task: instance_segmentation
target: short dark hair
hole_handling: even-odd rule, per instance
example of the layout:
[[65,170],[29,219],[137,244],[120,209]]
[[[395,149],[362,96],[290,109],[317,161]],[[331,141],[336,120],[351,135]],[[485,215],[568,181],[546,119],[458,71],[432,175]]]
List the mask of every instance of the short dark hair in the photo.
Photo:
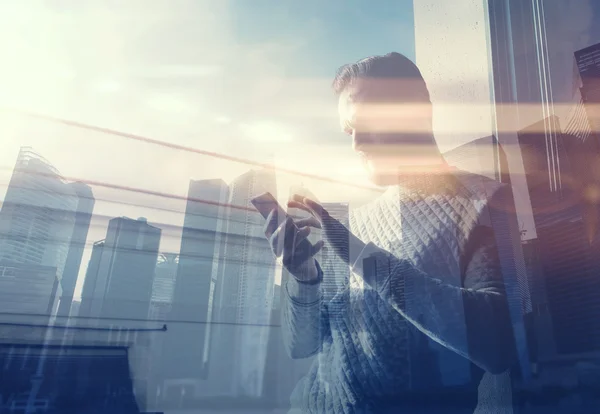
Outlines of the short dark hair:
[[339,68],[335,76],[332,86],[335,93],[338,96],[357,79],[364,77],[373,78],[405,79],[410,80],[411,90],[407,92],[414,98],[422,100],[430,100],[429,92],[425,81],[418,67],[408,57],[396,52],[392,52],[385,55],[380,55],[368,57],[351,64],[347,64]]

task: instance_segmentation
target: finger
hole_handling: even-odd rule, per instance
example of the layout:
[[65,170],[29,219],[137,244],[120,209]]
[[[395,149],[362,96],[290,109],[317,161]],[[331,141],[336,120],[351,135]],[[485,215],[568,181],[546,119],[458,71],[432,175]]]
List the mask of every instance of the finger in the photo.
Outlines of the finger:
[[293,239],[294,245],[287,244],[283,251],[283,265],[289,269],[294,268],[301,265],[313,256],[310,255],[313,246],[309,241],[304,238],[299,231]]
[[300,228],[308,226],[311,227],[318,228],[322,228],[322,226],[319,220],[313,216],[310,217],[301,219],[295,221],[297,227]]
[[310,255],[311,257],[314,256],[320,252],[323,248],[325,244],[326,243],[322,240],[320,240],[314,244],[311,250]]
[[301,257],[301,252],[296,248],[296,244],[297,232],[292,233],[288,232],[284,245],[282,260],[283,265],[289,269],[295,267],[299,263],[300,263],[305,259]]
[[306,239],[310,233],[310,227],[304,227],[303,229],[299,229],[296,225],[294,221],[291,219],[286,222],[285,235],[285,239],[283,243],[283,253],[284,257],[291,255],[292,257],[298,253],[296,248],[302,240]]
[[280,225],[279,237],[282,239],[280,241],[283,245],[284,250],[288,249],[293,248],[296,237],[299,230],[294,221],[290,216],[287,216],[285,221]]
[[297,246],[310,235],[311,229],[310,227],[301,227],[296,234],[295,238],[294,245]]
[[303,200],[303,204],[310,209],[317,218],[322,219],[326,217],[328,213],[327,212],[323,207],[322,205],[308,198],[304,198]]
[[294,200],[287,202],[288,209],[289,208],[294,208],[302,210],[307,212],[312,215],[313,215],[313,213],[310,208],[309,208],[301,202]]
[[299,203],[303,203],[305,197],[301,195],[297,194],[294,194],[290,199],[290,201],[298,202]]

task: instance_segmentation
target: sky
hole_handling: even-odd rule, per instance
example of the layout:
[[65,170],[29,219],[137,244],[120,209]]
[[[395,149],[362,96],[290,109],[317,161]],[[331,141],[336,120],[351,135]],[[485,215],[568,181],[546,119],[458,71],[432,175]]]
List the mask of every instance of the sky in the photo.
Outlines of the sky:
[[[486,135],[490,108],[488,52],[485,41],[474,34],[483,33],[482,9],[470,0],[449,3],[438,0],[419,0],[414,9],[412,0],[380,0],[375,8],[369,0],[127,0],[36,0],[22,1],[0,0],[0,49],[4,54],[0,68],[0,200],[4,195],[20,146],[31,146],[53,164],[68,180],[90,182],[97,202],[87,244],[105,237],[108,218],[117,216],[146,217],[149,222],[163,228],[161,251],[178,252],[189,180],[221,178],[229,182],[252,167],[247,164],[203,155],[193,150],[212,152],[350,183],[346,185],[278,171],[278,199],[285,200],[291,185],[303,184],[323,201],[365,202],[380,193],[380,189],[363,189],[370,186],[348,138],[339,131],[336,102],[329,85],[338,67],[366,56],[398,51],[419,63],[434,97],[434,131],[440,147],[448,149],[462,143],[459,136],[473,138]],[[600,41],[599,26],[592,24],[600,6],[590,0],[558,0],[546,11],[555,55],[551,57],[558,84],[571,76],[571,64],[567,62],[573,50]],[[153,143],[87,130],[55,121],[59,118],[158,140]],[[76,294],[81,288],[90,251],[85,251]],[[51,117],[54,121],[31,117],[27,113]]]
[[[22,2],[0,1],[0,47],[4,54],[0,71],[0,135],[4,144],[0,156],[0,198],[4,195],[20,146],[30,146],[52,163],[66,179],[90,182],[97,201],[87,244],[105,237],[108,218],[118,216],[147,217],[149,222],[164,227],[160,250],[177,252],[189,179],[221,178],[228,182],[249,169],[249,165],[100,133],[24,115],[32,113],[130,133],[173,144],[286,167],[293,170],[362,185],[369,185],[347,137],[338,130],[336,100],[330,87],[335,71],[342,65],[370,55],[397,51],[415,59],[412,0],[393,0],[371,8],[366,0],[296,1],[236,0],[112,1],[31,1]],[[374,192],[283,173],[277,175],[280,198],[286,198],[289,185],[303,184],[324,201],[345,201],[373,197]],[[84,254],[77,292],[81,289],[90,248]],[[175,197],[148,196],[144,191],[165,193]],[[115,185],[137,189],[143,192],[110,189]]]

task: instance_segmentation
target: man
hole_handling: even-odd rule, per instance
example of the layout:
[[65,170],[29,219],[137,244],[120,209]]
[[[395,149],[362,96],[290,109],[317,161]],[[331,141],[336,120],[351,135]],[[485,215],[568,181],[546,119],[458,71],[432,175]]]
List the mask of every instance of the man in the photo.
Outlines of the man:
[[[386,193],[368,205],[354,211],[350,220],[352,233],[332,217],[315,201],[295,195],[288,205],[310,212],[310,217],[297,220],[294,227],[289,216],[281,226],[274,210],[267,220],[265,231],[275,254],[293,276],[281,292],[288,298],[284,313],[285,345],[292,359],[317,355],[311,370],[295,389],[291,399],[293,412],[318,413],[406,413],[473,412],[478,402],[494,410],[510,408],[510,388],[491,385],[502,383],[492,379],[509,371],[515,360],[514,342],[499,255],[512,242],[504,230],[511,226],[511,193],[508,187],[489,179],[452,168],[446,164],[435,142],[432,130],[432,111],[427,87],[417,67],[403,55],[391,53],[384,56],[375,56],[341,68],[334,81],[342,129],[347,133],[374,183],[389,187]],[[320,285],[333,276],[325,263],[322,267],[313,257],[326,244],[322,241],[303,251],[300,242],[310,234],[311,227],[322,228],[329,246],[351,267],[351,279],[331,297]]]

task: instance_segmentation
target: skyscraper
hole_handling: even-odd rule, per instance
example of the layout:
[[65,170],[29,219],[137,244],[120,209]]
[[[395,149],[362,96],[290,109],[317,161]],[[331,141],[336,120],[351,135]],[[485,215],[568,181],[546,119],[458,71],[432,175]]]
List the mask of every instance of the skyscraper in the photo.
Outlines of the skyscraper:
[[600,43],[575,52],[575,64],[576,70],[574,83],[577,87],[575,91],[576,104],[565,127],[565,133],[572,135],[577,138],[571,140],[573,144],[570,152],[578,155],[574,163],[574,178],[579,182],[582,189],[582,205],[587,237],[591,241],[600,227],[600,120],[600,72],[596,57],[600,54]]
[[[56,294],[59,282],[56,276],[56,269],[48,266],[44,266],[27,264],[20,264],[5,262],[0,262],[0,313],[30,314],[45,315],[50,316],[56,308],[58,298]],[[28,290],[24,292],[23,286],[27,286]]]
[[107,320],[112,318],[145,320],[148,314],[152,292],[152,285],[160,241],[161,230],[148,224],[146,218],[140,218],[136,220],[124,217],[110,219],[105,241],[95,244],[87,271],[82,294],[82,304],[80,310],[80,315]]
[[159,320],[164,321],[167,317],[171,308],[179,260],[179,255],[175,253],[159,253],[157,261],[152,288],[152,293],[149,313],[148,318],[152,320]]
[[566,209],[578,206],[573,201],[573,188],[568,185],[572,172],[568,155],[566,151],[565,138],[561,131],[558,117],[551,116],[518,131],[518,138],[523,160],[525,174],[536,226],[542,226],[548,221],[552,221],[557,214],[563,217],[567,214]]
[[560,354],[573,354],[591,352],[600,349],[600,307],[598,301],[600,294],[600,279],[595,261],[594,254],[585,238],[584,224],[582,218],[574,219],[567,218],[538,228],[537,232],[540,245],[541,259],[547,290],[549,310],[551,314],[557,351]]
[[[226,183],[220,179],[190,181],[180,250],[170,312],[167,318],[170,322],[171,330],[166,341],[163,359],[165,379],[172,380],[183,378],[199,381],[206,378],[208,371],[209,341],[216,276],[219,260],[220,235],[228,190]],[[174,393],[170,390],[167,395]]]
[[279,305],[282,291],[281,286],[276,284],[274,287],[273,302],[273,307],[272,305],[273,310],[275,310],[279,309]]
[[73,318],[74,318],[78,317],[79,313],[80,305],[81,305],[81,301],[73,300],[72,303],[70,312],[70,316]]
[[540,248],[538,238],[526,240],[522,244],[532,300],[532,315],[530,315],[530,328],[528,333],[534,362],[542,359],[546,359],[556,354],[556,349],[551,315],[548,311],[548,297],[545,279],[540,256]]
[[[56,276],[60,283],[56,293],[60,298],[63,283],[68,295],[72,295],[71,285],[74,289],[73,270],[76,266],[76,257],[82,255],[77,244],[81,233],[75,226],[79,206],[87,212],[88,205],[84,200],[80,206],[79,184],[68,184],[49,162],[25,146],[20,150],[0,213],[0,260],[12,263],[46,266],[56,268]],[[21,286],[23,299],[27,296],[28,287],[25,283]],[[81,231],[87,232],[86,226],[82,224]],[[65,301],[70,304],[70,299],[66,297]],[[68,261],[69,255],[73,260]]]
[[221,393],[225,395],[259,397],[262,393],[272,304],[275,272],[275,262],[272,252],[263,232],[264,219],[254,208],[250,202],[251,198],[267,191],[276,196],[276,182],[274,172],[265,170],[252,170],[236,178],[230,185],[229,205],[227,209],[227,223],[223,248],[223,265],[219,270],[216,299],[216,325],[218,329],[213,338],[214,355],[211,355],[211,373],[214,365],[215,378],[211,377],[211,382],[215,381]]
[[[568,112],[561,118],[561,122],[564,126],[563,132],[568,135],[574,136],[581,142],[587,142],[588,140],[593,143],[593,147],[597,146],[597,140],[593,133],[589,116],[586,110],[586,102],[583,96],[583,88],[578,88],[574,91],[574,95],[571,103],[568,107]],[[598,152],[596,148],[594,152]]]
[[80,269],[82,257],[87,237],[95,201],[91,188],[86,184],[79,182],[70,184],[77,196],[77,205],[75,215],[75,219],[68,252],[64,269],[61,281],[62,293],[58,310],[58,316],[69,316],[75,288]]
[[[157,261],[154,276],[148,319],[153,322],[157,321],[166,322],[168,318],[171,309],[179,259],[179,255],[175,253],[159,253]],[[149,352],[150,356],[148,370],[148,387],[149,397],[153,398],[155,395],[160,401],[160,394],[162,390],[163,381],[165,377],[164,373],[164,369],[169,367],[170,358],[170,354],[165,353],[165,341],[171,333],[177,334],[177,329],[173,324],[169,324],[169,331],[165,332],[161,335],[154,335],[151,348]]]
[[[536,304],[536,318],[547,326],[552,325],[556,350],[560,354],[570,354],[590,351],[600,344],[600,326],[596,304],[600,289],[600,279],[595,268],[593,253],[587,240],[580,188],[574,181],[573,166],[580,158],[578,152],[583,148],[578,145],[578,137],[562,134],[557,118],[550,117],[520,131],[519,138],[538,238],[541,265],[543,273],[546,302],[540,292],[535,292]],[[548,354],[549,349],[543,351]]]
[[[105,240],[100,240],[93,244],[91,256],[87,266],[81,297],[78,316],[81,318],[90,318],[92,315],[92,307],[94,303],[102,302],[104,294],[104,291],[100,289],[96,290],[96,285],[98,278],[101,259],[105,244]],[[79,319],[79,323],[85,323],[84,319]]]
[[[329,297],[336,294],[338,290],[348,282],[350,275],[349,267],[335,252],[330,246],[322,253],[320,258],[324,268],[324,273],[328,272],[336,277],[330,277],[324,280],[322,284],[322,288]],[[349,218],[349,204],[346,202],[330,202],[328,203],[322,203],[323,207],[327,210],[332,217],[340,221],[346,228],[350,229]],[[330,234],[326,241],[328,244],[336,241],[336,239],[347,238],[347,234],[342,232],[341,234]],[[347,243],[347,240],[343,242]]]
[[580,90],[583,102],[585,103],[588,117],[593,131],[596,135],[600,132],[600,112],[598,105],[600,102],[600,66],[598,63],[598,56],[600,56],[600,44],[596,44],[580,50],[574,53],[576,65],[578,69],[579,79],[581,86]]

